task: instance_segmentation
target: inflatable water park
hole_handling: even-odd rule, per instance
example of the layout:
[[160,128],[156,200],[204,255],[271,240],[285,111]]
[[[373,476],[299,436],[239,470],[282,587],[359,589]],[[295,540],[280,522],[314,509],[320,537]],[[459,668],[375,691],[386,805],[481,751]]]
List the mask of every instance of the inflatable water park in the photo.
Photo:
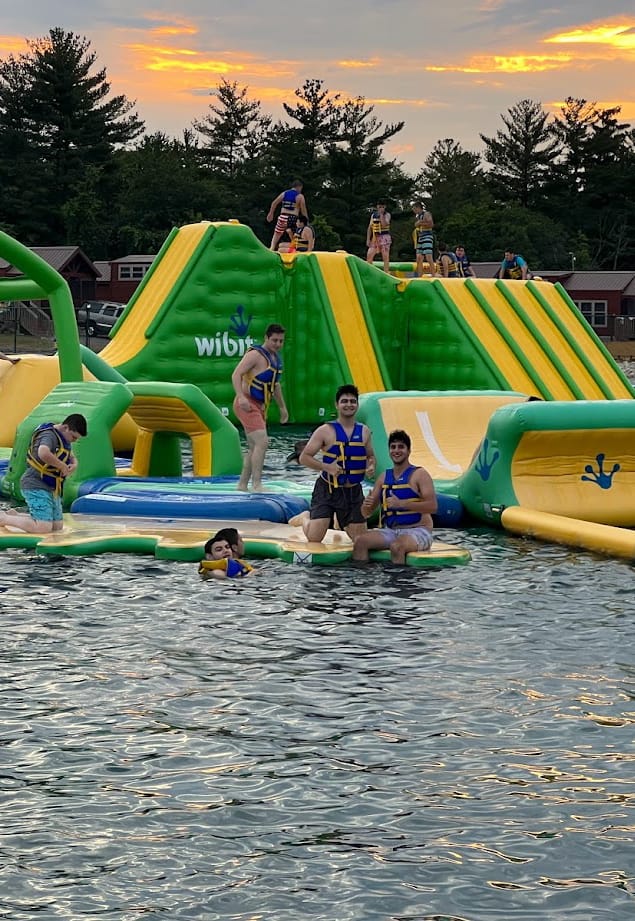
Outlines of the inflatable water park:
[[[18,363],[0,362],[0,492],[13,503],[22,501],[19,484],[32,431],[43,422],[60,422],[72,411],[85,415],[89,434],[77,444],[78,468],[64,488],[64,531],[38,536],[0,526],[0,548],[29,547],[41,553],[139,552],[171,559],[201,559],[203,543],[221,523],[240,523],[248,554],[326,565],[350,559],[352,546],[345,533],[330,530],[323,544],[309,544],[290,520],[307,508],[311,488],[285,479],[270,479],[263,494],[236,491],[242,459],[239,434],[232,411],[232,371],[249,346],[261,342],[271,321],[286,327],[283,387],[291,422],[311,426],[332,418],[334,392],[341,383],[355,383],[361,394],[358,418],[372,429],[379,473],[390,466],[386,434],[404,428],[412,438],[411,461],[429,470],[440,502],[435,524],[446,529],[472,520],[522,535],[628,558],[635,557],[635,390],[561,286],[540,280],[447,279],[390,274],[346,252],[279,253],[268,250],[245,224],[204,221],[173,229],[99,354],[81,345],[68,283],[49,265],[12,237],[0,232],[0,256],[23,274],[0,280],[0,301],[45,300],[50,304],[58,350],[55,356],[23,355]],[[435,542],[429,552],[408,555],[411,566],[441,566],[467,562],[470,554],[457,544]],[[190,445],[191,468],[184,472],[183,443]],[[272,403],[270,423],[280,421]]]

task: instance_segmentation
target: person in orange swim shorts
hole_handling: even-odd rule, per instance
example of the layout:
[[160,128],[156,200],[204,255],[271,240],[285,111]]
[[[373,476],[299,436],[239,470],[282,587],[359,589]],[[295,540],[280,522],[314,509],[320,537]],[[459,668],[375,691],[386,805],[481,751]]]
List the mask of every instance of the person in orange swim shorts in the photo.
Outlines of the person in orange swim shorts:
[[243,356],[232,374],[232,383],[236,395],[233,404],[233,411],[243,427],[247,440],[247,449],[237,489],[247,491],[251,479],[253,491],[262,490],[262,473],[266,451],[269,443],[266,425],[267,410],[272,398],[280,409],[280,423],[285,424],[288,420],[288,413],[279,381],[283,368],[280,352],[284,344],[285,328],[277,324],[271,324],[267,327],[262,345],[251,346]]

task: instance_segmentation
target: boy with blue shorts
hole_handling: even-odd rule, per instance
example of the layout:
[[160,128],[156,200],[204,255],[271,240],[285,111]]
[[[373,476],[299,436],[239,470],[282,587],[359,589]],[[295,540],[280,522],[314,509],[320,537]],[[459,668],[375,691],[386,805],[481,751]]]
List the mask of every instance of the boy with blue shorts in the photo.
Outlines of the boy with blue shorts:
[[28,533],[43,534],[61,530],[63,522],[62,497],[64,481],[77,469],[77,460],[70,446],[88,433],[85,416],[78,414],[71,414],[60,424],[45,423],[35,428],[26,455],[27,468],[20,481],[20,489],[28,508],[28,513],[18,513],[0,512],[0,525],[15,527]]
[[380,526],[362,533],[354,540],[353,559],[359,562],[368,562],[370,550],[390,549],[392,563],[404,564],[407,552],[425,551],[431,548],[433,526],[432,515],[437,509],[437,499],[432,479],[426,469],[410,464],[411,439],[405,431],[397,430],[390,433],[388,440],[389,452],[394,466],[379,476],[372,491],[362,502],[362,514],[367,518],[380,505]]

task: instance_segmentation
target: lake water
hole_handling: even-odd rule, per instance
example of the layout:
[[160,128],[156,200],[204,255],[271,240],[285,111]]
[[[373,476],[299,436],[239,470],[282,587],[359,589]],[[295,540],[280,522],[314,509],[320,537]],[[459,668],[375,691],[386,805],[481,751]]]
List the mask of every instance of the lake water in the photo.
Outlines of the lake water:
[[[0,654],[1,728],[0,918],[108,921],[303,921],[625,921],[635,917],[635,668],[631,564],[479,529],[438,533],[471,549],[470,565],[436,572],[386,566],[309,568],[262,560],[258,577],[240,584],[202,582],[194,566],[126,555],[43,559],[25,551],[0,552],[0,599],[4,628]],[[269,457],[269,473],[279,474],[294,435],[279,433]]]

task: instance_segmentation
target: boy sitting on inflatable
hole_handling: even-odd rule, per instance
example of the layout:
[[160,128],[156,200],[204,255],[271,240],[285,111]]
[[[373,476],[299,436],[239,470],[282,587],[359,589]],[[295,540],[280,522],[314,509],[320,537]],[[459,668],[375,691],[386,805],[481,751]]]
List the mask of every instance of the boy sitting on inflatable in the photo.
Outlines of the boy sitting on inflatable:
[[206,542],[204,549],[205,556],[199,567],[199,573],[204,576],[218,579],[247,577],[257,571],[246,562],[238,558],[238,554],[244,551],[243,541],[236,529],[232,528],[224,528]]

